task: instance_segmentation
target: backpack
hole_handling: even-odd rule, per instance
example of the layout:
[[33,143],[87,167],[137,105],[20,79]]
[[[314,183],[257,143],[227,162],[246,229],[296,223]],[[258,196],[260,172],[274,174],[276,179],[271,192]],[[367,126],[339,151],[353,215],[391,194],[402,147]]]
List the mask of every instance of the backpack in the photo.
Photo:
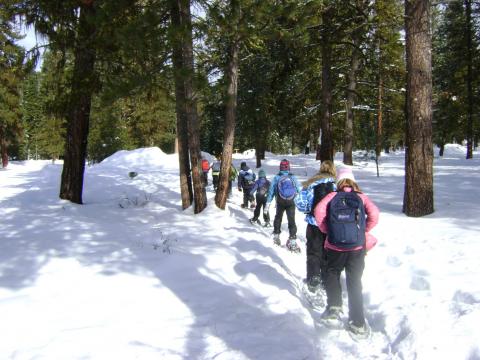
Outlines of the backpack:
[[293,181],[290,175],[291,174],[287,175],[282,175],[279,179],[277,185],[278,194],[282,199],[287,200],[291,200],[295,198],[297,191],[297,190]]
[[335,191],[335,183],[330,181],[322,183],[320,183],[315,186],[312,188],[313,192],[313,200],[311,208],[309,214],[313,216],[314,216],[314,210],[317,204],[329,193]]
[[258,187],[256,194],[258,197],[262,197],[266,195],[270,187],[270,182],[269,180],[265,180],[265,181],[261,187]]
[[218,161],[217,161],[213,163],[212,168],[212,172],[220,172],[221,167],[221,163]]
[[365,235],[366,221],[365,210],[363,202],[357,193],[353,191],[351,192],[338,192],[329,203],[327,213],[328,237],[328,241],[335,246],[344,249],[351,249],[360,246],[365,246]]
[[210,167],[208,160],[204,159],[203,158],[201,165],[202,163],[202,171],[204,172],[208,172]]
[[247,171],[249,172],[244,172],[243,177],[244,181],[244,185],[248,186],[249,187],[253,185],[255,181],[256,177],[255,173],[251,172],[253,171]]

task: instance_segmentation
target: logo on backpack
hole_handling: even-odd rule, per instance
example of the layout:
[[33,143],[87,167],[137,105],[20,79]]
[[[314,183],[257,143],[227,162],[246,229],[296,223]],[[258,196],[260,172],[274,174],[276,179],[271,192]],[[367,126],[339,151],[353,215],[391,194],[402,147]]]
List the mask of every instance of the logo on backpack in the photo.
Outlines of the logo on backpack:
[[317,204],[329,193],[335,191],[335,183],[331,181],[327,181],[329,182],[324,182],[318,184],[312,188],[313,192],[313,199],[312,206],[309,213],[310,215],[314,215],[314,210]]
[[293,181],[290,175],[282,175],[279,180],[277,184],[278,194],[282,199],[287,200],[291,200],[295,198],[297,191],[297,190]]
[[345,249],[351,249],[360,246],[365,246],[365,232],[366,222],[365,209],[362,201],[358,194],[353,192],[339,192],[333,197],[328,206],[327,216],[328,234],[328,241],[333,245]]

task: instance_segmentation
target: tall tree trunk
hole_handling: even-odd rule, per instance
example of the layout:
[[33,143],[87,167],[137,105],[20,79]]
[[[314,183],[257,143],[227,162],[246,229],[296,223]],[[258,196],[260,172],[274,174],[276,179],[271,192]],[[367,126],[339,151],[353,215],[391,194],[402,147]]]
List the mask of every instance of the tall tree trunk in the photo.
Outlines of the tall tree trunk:
[[348,85],[347,83],[346,106],[346,113],[344,134],[343,163],[349,165],[353,165],[352,155],[354,138],[354,129],[353,131],[354,118],[353,107],[355,103],[355,94],[357,82],[357,74],[360,64],[360,57],[359,50],[360,42],[359,29],[353,33],[353,46],[349,71],[347,77]]
[[383,92],[384,88],[383,83],[383,75],[381,69],[379,69],[378,80],[377,108],[377,113],[376,136],[376,144],[375,151],[377,161],[380,156],[381,152],[383,139]]
[[417,217],[433,213],[434,209],[433,188],[433,155],[432,132],[432,88],[431,55],[430,0],[405,0],[406,51],[407,75],[407,95],[406,102],[407,116],[406,138],[407,146],[405,164],[406,171],[403,210],[407,216]]
[[[234,135],[236,118],[238,82],[239,68],[239,56],[240,44],[238,34],[235,30],[235,34],[229,47],[229,57],[226,72],[227,80],[226,109],[224,129],[223,149],[221,163],[221,168],[219,178],[219,184],[215,198],[215,205],[221,209],[225,209],[228,193],[228,189],[234,142]],[[236,0],[231,0],[230,3],[232,14],[232,19],[236,29],[240,16],[240,3]]]
[[467,120],[467,130],[466,134],[467,140],[467,151],[466,158],[469,159],[473,158],[473,139],[474,135],[473,124],[473,95],[474,97],[472,84],[473,80],[472,65],[473,60],[472,37],[472,21],[471,17],[472,9],[472,0],[465,0],[466,26],[466,32],[465,34],[467,42],[467,95],[468,99],[467,104]]
[[83,184],[89,127],[91,101],[96,82],[94,69],[96,53],[95,40],[96,33],[95,22],[95,10],[93,1],[83,1],[81,5],[77,36],[74,51],[74,66],[72,80],[72,88],[67,115],[67,128],[63,170],[61,178],[60,198],[82,205]]
[[201,166],[201,157],[199,131],[197,108],[196,99],[194,91],[194,69],[193,46],[191,17],[190,6],[190,0],[177,0],[180,23],[185,31],[183,31],[182,43],[183,53],[183,62],[185,74],[184,81],[184,89],[186,116],[187,120],[189,150],[192,173],[194,196],[194,214],[200,213],[207,205],[206,190],[204,184]]
[[0,152],[2,164],[2,168],[6,168],[8,165],[8,144],[6,138],[6,132],[4,126],[0,125]]
[[171,5],[172,30],[171,34],[172,42],[172,59],[174,71],[176,108],[176,129],[177,133],[176,148],[178,151],[179,164],[180,187],[182,203],[182,208],[185,209],[191,206],[193,199],[193,190],[191,174],[188,138],[187,113],[186,106],[184,74],[183,45],[183,32],[186,30],[182,28],[181,23],[179,6],[177,0],[172,0]]
[[319,135],[321,139],[320,149],[317,150],[317,159],[322,161],[329,160],[333,161],[333,146],[331,124],[332,89],[331,70],[332,43],[331,42],[331,11],[327,10],[322,14],[323,22],[321,45],[322,69],[322,90],[321,88],[322,105],[320,119],[320,130]]

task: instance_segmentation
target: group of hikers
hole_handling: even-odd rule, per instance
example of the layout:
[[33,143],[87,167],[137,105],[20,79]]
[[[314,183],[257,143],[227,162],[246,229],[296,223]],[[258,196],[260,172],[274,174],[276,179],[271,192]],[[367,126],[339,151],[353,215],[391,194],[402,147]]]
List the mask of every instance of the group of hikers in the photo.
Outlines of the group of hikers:
[[[243,192],[242,208],[254,208],[253,217],[249,220],[253,224],[263,225],[258,218],[263,213],[264,226],[270,227],[269,207],[275,198],[276,208],[273,224],[273,240],[275,245],[280,245],[281,222],[286,212],[289,235],[286,245],[287,249],[293,252],[301,252],[297,242],[297,227],[295,221],[295,213],[296,209],[304,213],[307,224],[306,233],[306,285],[309,292],[318,295],[326,291],[327,305],[321,319],[324,323],[332,327],[341,326],[342,300],[342,290],[340,282],[340,274],[345,270],[348,299],[349,319],[346,329],[356,336],[368,336],[369,328],[365,320],[361,280],[365,265],[365,254],[378,242],[369,231],[378,223],[379,209],[361,190],[356,181],[351,167],[343,166],[336,169],[332,161],[327,160],[321,163],[319,172],[301,184],[290,170],[290,162],[286,159],[280,160],[279,171],[270,182],[264,170],[259,170],[257,179],[255,174],[248,166],[246,162],[242,162],[237,175],[234,167],[230,174],[230,191],[232,181],[238,175],[238,191]],[[219,165],[218,170],[211,164],[214,190],[218,184]]]

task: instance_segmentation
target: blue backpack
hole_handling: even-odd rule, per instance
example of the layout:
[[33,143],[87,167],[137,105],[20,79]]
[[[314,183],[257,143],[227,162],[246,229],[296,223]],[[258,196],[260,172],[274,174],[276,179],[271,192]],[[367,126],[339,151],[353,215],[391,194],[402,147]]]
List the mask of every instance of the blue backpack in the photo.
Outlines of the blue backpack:
[[338,192],[329,203],[327,213],[328,237],[328,241],[333,245],[340,248],[348,250],[360,246],[365,246],[365,238],[366,219],[365,210],[363,202],[356,192]]
[[277,185],[278,194],[282,199],[287,200],[291,200],[295,198],[297,191],[297,190],[293,181],[290,175],[291,174],[287,175],[282,175],[279,179]]
[[243,177],[247,186],[252,186],[254,183],[256,178],[256,174],[252,172],[245,172],[244,176]]

